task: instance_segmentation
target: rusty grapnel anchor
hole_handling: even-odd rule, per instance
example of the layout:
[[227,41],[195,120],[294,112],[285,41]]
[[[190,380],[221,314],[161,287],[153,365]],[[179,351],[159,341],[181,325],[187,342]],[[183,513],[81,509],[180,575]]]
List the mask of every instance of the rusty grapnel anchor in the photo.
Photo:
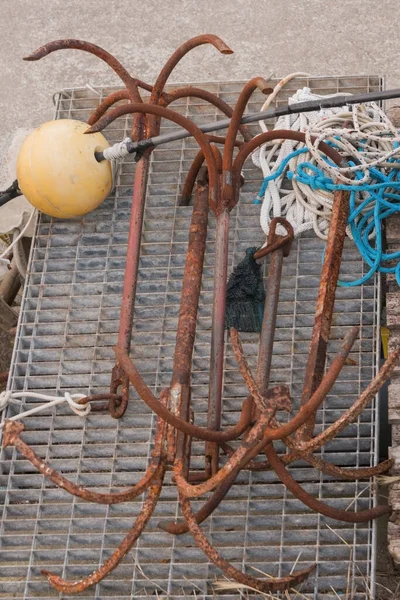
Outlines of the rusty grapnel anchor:
[[[355,523],[368,521],[390,511],[386,506],[357,512],[336,509],[311,496],[294,480],[286,466],[300,458],[322,472],[338,478],[351,479],[369,478],[390,468],[391,460],[371,468],[345,469],[314,456],[314,452],[357,418],[393,371],[400,356],[400,349],[393,351],[378,374],[351,407],[336,421],[314,437],[315,415],[337,378],[358,335],[356,327],[345,333],[341,347],[325,373],[326,355],[348,212],[348,198],[345,192],[335,192],[331,222],[318,293],[313,331],[309,351],[300,408],[294,415],[288,386],[269,387],[269,383],[283,261],[289,254],[294,231],[285,219],[274,219],[265,246],[255,253],[257,261],[270,254],[267,289],[256,373],[249,368],[238,331],[231,329],[229,333],[236,361],[250,394],[243,399],[240,417],[234,426],[221,430],[226,298],[230,212],[239,200],[242,168],[249,155],[260,146],[274,140],[289,139],[304,142],[303,133],[281,130],[252,136],[246,126],[240,124],[246,106],[255,88],[267,93],[271,90],[263,77],[254,78],[245,85],[234,108],[210,92],[190,86],[168,93],[163,90],[170,74],[181,58],[193,48],[208,43],[226,55],[233,51],[215,35],[201,35],[187,41],[171,55],[153,86],[131,76],[116,58],[98,46],[79,40],[60,40],[44,45],[26,59],[37,60],[59,49],[78,49],[92,53],[104,61],[119,75],[125,87],[105,98],[89,119],[89,133],[101,130],[122,115],[133,114],[132,139],[138,141],[158,134],[161,119],[166,119],[187,130],[197,141],[199,148],[184,185],[181,203],[187,205],[194,189],[194,198],[185,266],[171,382],[157,399],[149,389],[129,356],[131,341],[143,221],[151,148],[146,149],[139,158],[135,173],[118,341],[115,349],[116,361],[111,376],[110,393],[87,397],[82,402],[108,401],[98,406],[107,409],[114,418],[122,417],[128,405],[130,384],[158,417],[152,456],[147,469],[138,483],[117,493],[100,493],[72,483],[37,456],[21,437],[24,427],[19,421],[5,421],[3,447],[14,445],[43,475],[68,492],[85,500],[105,504],[129,501],[144,492],[148,492],[142,510],[121,544],[100,568],[79,581],[67,581],[55,574],[43,571],[52,586],[63,593],[78,593],[97,583],[115,569],[145,528],[158,501],[167,469],[173,469],[183,521],[159,525],[168,533],[177,535],[190,531],[197,545],[228,577],[262,592],[284,590],[303,581],[315,565],[279,578],[256,578],[238,570],[216,551],[199,526],[223,500],[242,469],[273,469],[290,492],[313,510],[334,519]],[[192,362],[210,211],[216,216],[216,232],[208,415],[206,428],[197,426],[191,406],[191,382]],[[226,138],[205,134],[191,121],[167,107],[177,99],[192,96],[209,102],[231,118]],[[200,473],[189,472],[192,439],[205,441],[205,470]],[[335,149],[321,142],[320,148],[336,165],[346,166],[344,159]],[[193,513],[190,499],[213,492],[197,513]],[[278,456],[273,442],[282,440],[289,451]],[[149,102],[143,102],[139,89],[150,92]],[[284,424],[279,421],[282,411],[291,415]],[[261,454],[265,454],[265,461],[254,461]],[[235,440],[240,444],[234,448],[228,443]],[[221,450],[225,457],[220,467]],[[126,103],[113,108],[119,100]],[[278,235],[279,227],[286,232]]]

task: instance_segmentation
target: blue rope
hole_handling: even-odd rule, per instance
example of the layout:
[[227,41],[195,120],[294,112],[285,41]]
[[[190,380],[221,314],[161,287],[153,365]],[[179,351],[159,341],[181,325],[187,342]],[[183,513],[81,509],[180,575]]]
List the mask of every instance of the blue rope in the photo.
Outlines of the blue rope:
[[284,171],[290,160],[295,157],[299,155],[308,151],[307,147],[294,151],[285,158],[280,165],[278,169],[274,173],[269,176],[265,177],[262,185],[256,199],[255,198],[254,204],[260,204],[265,193],[267,189],[269,182],[279,177]]
[[[383,220],[389,216],[400,212],[400,169],[392,168],[388,174],[376,168],[369,168],[369,177],[370,183],[357,185],[339,184],[333,182],[331,178],[324,175],[322,169],[309,162],[297,164],[296,172],[288,171],[285,176],[290,180],[294,179],[314,190],[322,190],[332,192],[339,190],[350,192],[349,213],[348,221],[354,241],[363,259],[369,267],[368,273],[354,281],[339,281],[338,286],[349,287],[358,286],[369,280],[377,272],[394,273],[397,282],[400,287],[400,251],[389,253],[383,251],[382,229],[381,225]],[[289,154],[273,174],[265,178],[254,203],[259,204],[267,189],[269,182],[281,176],[291,159],[300,154],[308,151],[306,147]],[[368,196],[361,203],[357,204],[357,192],[368,192]],[[355,171],[355,179],[362,179],[363,175],[362,171]],[[386,261],[398,261],[396,266],[385,266]],[[375,233],[372,246],[369,237]],[[395,162],[393,157],[389,162]],[[331,164],[330,159],[324,159]],[[355,166],[353,162],[349,165]]]

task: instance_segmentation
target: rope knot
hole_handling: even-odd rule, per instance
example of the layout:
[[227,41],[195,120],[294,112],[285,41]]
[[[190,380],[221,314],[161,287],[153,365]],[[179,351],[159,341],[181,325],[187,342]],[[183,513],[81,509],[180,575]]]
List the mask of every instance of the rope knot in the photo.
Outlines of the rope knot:
[[329,183],[329,178],[324,177],[323,175],[318,175],[316,176],[310,177],[309,184],[310,187],[314,190],[322,189],[326,189],[327,187],[327,183]]
[[73,399],[81,400],[87,396],[80,394],[70,394],[69,392],[65,392],[64,395],[65,400],[68,404],[72,411],[79,416],[83,417],[89,414],[91,407],[90,403],[86,404],[81,404]]
[[103,155],[106,160],[112,161],[116,161],[120,160],[129,154],[128,147],[127,147],[131,140],[128,136],[121,142],[115,144],[103,150]]

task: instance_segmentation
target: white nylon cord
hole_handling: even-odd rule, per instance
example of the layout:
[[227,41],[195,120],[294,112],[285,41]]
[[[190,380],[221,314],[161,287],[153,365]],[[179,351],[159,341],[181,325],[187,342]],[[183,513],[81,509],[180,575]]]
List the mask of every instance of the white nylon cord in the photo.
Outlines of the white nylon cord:
[[[353,105],[352,109],[344,108],[323,109],[314,112],[283,116],[277,120],[274,129],[288,129],[305,132],[307,151],[292,158],[286,168],[295,174],[298,164],[308,162],[322,168],[325,175],[346,184],[361,185],[369,180],[369,168],[391,166],[388,160],[400,152],[400,148],[393,148],[393,142],[400,142],[400,135],[389,119],[374,102],[367,105]],[[326,240],[332,206],[333,194],[322,190],[316,190],[294,179],[288,183],[284,172],[277,178],[269,181],[263,198],[259,198],[262,203],[260,218],[261,227],[267,235],[272,217],[283,216],[292,224],[296,236],[312,228],[318,237]],[[269,177],[277,171],[285,157],[304,145],[295,141],[283,140],[263,145],[252,154],[253,162],[262,169],[263,177]],[[328,141],[334,143],[342,153],[353,158],[357,166],[341,168],[328,164],[319,148],[320,141]],[[293,78],[308,75],[303,73],[292,73],[280,81],[268,97],[261,110],[267,109],[283,87]],[[303,88],[295,93],[289,100],[289,104],[328,97],[312,94],[310,88]],[[360,170],[364,172],[363,178],[358,180],[350,179],[345,173]],[[266,123],[260,120],[259,124],[262,131],[267,131]],[[359,200],[363,200],[363,192],[359,192]],[[317,137],[313,143],[311,136]],[[346,232],[351,237],[349,227]],[[357,150],[362,144],[363,150]],[[341,93],[330,96],[344,95]]]
[[1,255],[0,253],[0,261],[6,263],[7,265],[11,263],[10,262],[9,259],[5,258],[9,253],[10,251],[18,242],[24,235],[38,211],[34,210],[33,209],[25,225],[21,230],[19,234],[14,238],[12,242],[5,250]]
[[[19,405],[22,398],[33,398],[46,401],[43,403],[8,419],[12,421],[19,420],[25,417],[42,412],[44,410],[65,403],[67,403],[73,412],[79,416],[84,417],[91,411],[91,404],[80,404],[74,400],[80,400],[86,397],[84,394],[71,394],[65,391],[64,396],[53,396],[32,392],[17,392],[5,391],[0,393],[0,412],[4,410],[9,404]],[[3,428],[4,423],[0,423],[0,429]]]

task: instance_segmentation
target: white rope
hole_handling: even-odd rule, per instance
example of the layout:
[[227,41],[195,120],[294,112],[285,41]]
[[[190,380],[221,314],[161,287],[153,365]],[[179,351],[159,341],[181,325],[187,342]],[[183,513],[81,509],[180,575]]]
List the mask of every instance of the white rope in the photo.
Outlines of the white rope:
[[[65,391],[64,396],[54,396],[33,392],[19,392],[5,391],[0,393],[0,412],[4,410],[9,404],[21,405],[21,399],[26,398],[32,398],[46,401],[45,403],[23,412],[15,416],[9,418],[10,421],[18,420],[31,415],[36,414],[54,406],[62,404],[66,402],[74,413],[82,417],[88,415],[91,409],[90,403],[86,404],[80,404],[78,401],[86,397],[84,394],[71,394]],[[4,424],[0,424],[0,428],[2,428]]]
[[[369,168],[389,166],[393,169],[393,163],[388,163],[389,159],[400,153],[400,148],[393,148],[393,144],[400,141],[399,133],[385,114],[374,102],[367,105],[354,105],[351,110],[344,108],[323,109],[308,113],[289,115],[281,117],[277,120],[274,129],[288,129],[305,132],[307,152],[291,158],[286,168],[295,174],[298,164],[306,162],[316,165],[335,181],[352,185],[361,185],[369,181]],[[315,190],[293,178],[290,184],[285,177],[286,170],[278,178],[269,181],[263,198],[259,198],[262,203],[260,218],[262,230],[268,235],[270,220],[275,217],[283,216],[292,224],[296,236],[312,228],[318,237],[326,240],[332,208],[333,194],[323,190]],[[288,140],[266,143],[252,154],[253,163],[262,169],[264,179],[274,174],[288,155],[305,146],[299,142]],[[321,141],[334,143],[338,148],[340,153],[354,160],[356,166],[341,168],[328,164],[323,153],[318,149]],[[310,88],[303,88],[295,93],[289,100],[289,104],[328,97],[312,94]],[[266,110],[285,84],[295,77],[303,76],[303,73],[293,73],[281,80],[267,99],[261,110]],[[355,170],[364,172],[362,179],[352,179],[344,174]],[[260,120],[259,124],[262,131],[267,131],[266,123]],[[363,201],[364,192],[358,192],[358,200]],[[350,228],[346,233],[351,237]],[[312,136],[316,138],[313,143]],[[357,148],[362,146],[362,151]]]
[[122,159],[129,154],[127,146],[132,140],[128,137],[121,142],[117,143],[110,147],[103,150],[103,155],[105,159],[111,161],[112,175],[112,185],[113,189],[115,188],[117,179],[120,171],[121,163]]
[[18,242],[24,235],[26,231],[29,227],[31,223],[31,222],[35,216],[37,211],[36,210],[32,210],[32,211],[27,221],[27,222],[18,235],[14,238],[12,242],[0,256],[0,261],[6,263],[7,265],[11,263],[10,262],[9,259],[5,258],[9,253],[10,251]]
[[117,161],[122,159],[129,154],[128,147],[127,147],[131,140],[128,136],[121,142],[115,144],[103,150],[103,155],[106,160],[113,161]]

